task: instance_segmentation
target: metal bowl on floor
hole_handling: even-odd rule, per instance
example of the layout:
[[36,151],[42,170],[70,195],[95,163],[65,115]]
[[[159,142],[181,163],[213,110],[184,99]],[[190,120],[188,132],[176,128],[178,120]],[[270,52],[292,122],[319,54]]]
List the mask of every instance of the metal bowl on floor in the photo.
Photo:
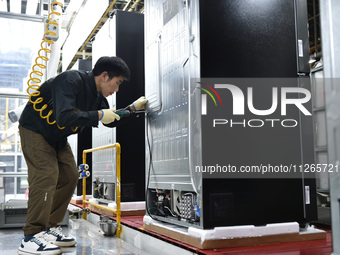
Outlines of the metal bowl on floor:
[[109,218],[109,216],[102,216],[101,215],[99,224],[101,229],[104,234],[104,235],[111,236],[115,235],[118,225],[117,223]]

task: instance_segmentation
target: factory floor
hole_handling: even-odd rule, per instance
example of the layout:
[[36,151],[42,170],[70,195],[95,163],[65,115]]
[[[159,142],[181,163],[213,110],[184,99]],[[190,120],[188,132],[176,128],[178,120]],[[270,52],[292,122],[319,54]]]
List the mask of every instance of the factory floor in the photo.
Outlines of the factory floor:
[[[243,247],[225,248],[221,249],[203,250],[191,246],[181,242],[144,229],[143,226],[143,216],[128,216],[122,217],[123,230],[121,239],[110,236],[104,236],[98,225],[100,219],[100,215],[95,213],[89,213],[87,220],[76,218],[70,218],[68,226],[63,226],[63,232],[68,235],[75,237],[77,241],[77,246],[63,249],[63,254],[121,254],[130,255],[135,254],[144,255],[148,254],[177,255],[191,255],[195,254],[218,255],[224,254],[233,255],[275,254],[290,255],[330,255],[332,252],[332,243],[331,230],[327,228],[323,228],[326,232],[326,239],[318,240],[284,243]],[[0,254],[15,254],[23,235],[21,228],[14,228],[10,229],[0,229]],[[323,224],[329,224],[329,211],[322,210],[324,217]]]
[[[75,237],[77,242],[77,245],[73,247],[62,248],[63,254],[85,255],[89,254],[94,255],[114,254],[121,255],[148,255],[149,253],[142,251],[130,244],[118,238],[110,236],[104,236],[101,232],[99,227],[83,219],[76,219],[70,221],[69,225],[62,227],[64,234]],[[0,254],[8,255],[17,254],[17,249],[21,242],[23,235],[21,228],[13,228],[11,229],[0,229]]]

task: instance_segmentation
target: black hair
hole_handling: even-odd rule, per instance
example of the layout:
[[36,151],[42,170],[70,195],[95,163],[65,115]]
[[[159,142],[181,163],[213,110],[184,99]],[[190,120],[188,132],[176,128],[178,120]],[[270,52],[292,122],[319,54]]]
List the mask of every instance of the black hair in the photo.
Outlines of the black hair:
[[103,56],[105,57],[100,57],[97,61],[92,71],[94,75],[94,76],[98,76],[104,72],[105,70],[108,74],[110,79],[111,79],[116,76],[122,76],[127,80],[131,79],[130,78],[130,71],[128,66],[127,65],[121,58],[117,57],[113,57]]

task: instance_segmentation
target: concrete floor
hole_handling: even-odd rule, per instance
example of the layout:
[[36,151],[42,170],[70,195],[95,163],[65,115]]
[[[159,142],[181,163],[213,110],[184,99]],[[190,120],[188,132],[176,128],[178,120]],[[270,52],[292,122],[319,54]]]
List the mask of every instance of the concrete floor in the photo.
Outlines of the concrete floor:
[[[197,251],[187,250],[136,230],[128,226],[124,225],[121,239],[114,237],[104,236],[101,231],[99,225],[100,216],[94,213],[90,213],[87,220],[80,219],[80,217],[73,215],[70,218],[68,226],[63,226],[63,233],[67,235],[75,237],[77,241],[77,246],[68,248],[63,248],[63,254],[92,254],[96,255],[101,254],[134,255],[132,254],[147,255],[154,255],[158,254],[169,255],[177,254],[182,255],[192,255],[197,254]],[[22,227],[18,228],[0,229],[0,255],[10,255],[17,254],[17,250],[23,237]],[[331,240],[329,237],[326,241],[320,240],[321,246],[309,247],[311,244],[306,248],[304,243],[301,247],[293,244],[293,248],[287,243],[285,250],[281,254],[286,254],[286,249],[290,255],[292,249],[295,249],[296,254],[308,254],[302,249],[310,250],[315,250],[315,254],[331,254]],[[253,247],[240,247],[236,248],[228,249],[207,250],[205,254],[254,254]],[[329,208],[318,208],[319,218],[318,223],[323,224],[330,225],[330,215]],[[278,249],[285,244],[275,246],[271,245],[257,247],[268,247],[265,249]],[[319,250],[322,246],[326,251]],[[265,254],[278,254],[269,252]],[[264,254],[259,252],[257,254]]]
[[[72,236],[76,238],[77,243],[76,247],[62,248],[63,254],[68,254],[83,255],[88,254],[99,255],[104,254],[127,255],[132,255],[136,254],[141,255],[148,255],[149,253],[142,251],[130,244],[118,238],[110,236],[104,236],[99,227],[85,220],[79,219],[71,220],[69,226],[63,226],[63,232],[65,235]],[[11,229],[0,229],[0,254],[4,254],[8,255],[17,254],[17,249],[19,246],[23,237],[23,233],[21,228],[13,228]]]

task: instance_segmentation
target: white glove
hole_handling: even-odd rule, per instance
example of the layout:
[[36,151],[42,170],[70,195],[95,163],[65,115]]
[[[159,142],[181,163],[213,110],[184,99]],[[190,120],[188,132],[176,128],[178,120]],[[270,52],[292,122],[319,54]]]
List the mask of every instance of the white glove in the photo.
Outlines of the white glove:
[[143,96],[141,97],[132,103],[133,108],[137,111],[140,110],[145,109],[146,103],[149,101]]
[[116,120],[120,120],[120,116],[113,112],[116,110],[112,109],[103,109],[101,110],[103,115],[102,114],[101,122],[104,124],[108,124],[114,122]]

